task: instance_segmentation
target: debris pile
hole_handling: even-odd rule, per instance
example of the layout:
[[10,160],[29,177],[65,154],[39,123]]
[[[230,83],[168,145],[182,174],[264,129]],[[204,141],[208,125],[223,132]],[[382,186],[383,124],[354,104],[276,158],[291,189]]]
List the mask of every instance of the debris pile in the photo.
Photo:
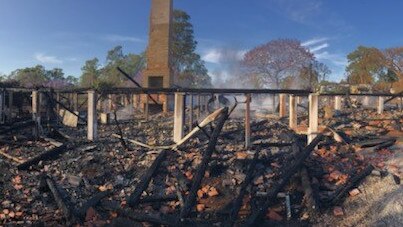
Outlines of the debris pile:
[[110,125],[102,125],[99,130],[100,138],[96,143],[88,143],[85,138],[85,128],[54,128],[39,139],[32,137],[32,127],[19,128],[17,136],[13,136],[12,132],[5,132],[0,139],[0,202],[0,224],[11,225],[45,224],[50,225],[133,225],[137,223],[147,223],[171,226],[197,224],[233,226],[238,225],[253,225],[257,223],[276,224],[292,224],[315,223],[315,216],[324,210],[330,210],[335,217],[345,216],[343,205],[345,198],[359,196],[362,192],[359,187],[366,177],[372,174],[383,176],[389,172],[400,185],[403,170],[399,163],[389,163],[388,158],[402,151],[390,149],[398,142],[403,122],[401,113],[391,111],[382,115],[383,121],[371,110],[356,112],[339,112],[340,116],[332,119],[322,119],[322,125],[328,126],[314,140],[311,144],[307,145],[304,136],[293,133],[282,120],[262,119],[251,122],[251,147],[245,150],[243,119],[231,118],[229,108],[221,108],[191,129],[186,129],[189,134],[179,145],[172,141],[173,115],[163,113],[153,116],[147,121],[139,117],[127,122],[112,121]]

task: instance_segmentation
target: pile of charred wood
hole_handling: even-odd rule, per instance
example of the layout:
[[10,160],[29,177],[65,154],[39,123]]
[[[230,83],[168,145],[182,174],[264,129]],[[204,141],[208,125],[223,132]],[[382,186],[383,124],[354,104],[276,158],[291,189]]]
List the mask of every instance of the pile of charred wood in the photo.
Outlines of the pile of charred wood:
[[[2,178],[1,181],[11,180],[13,188],[23,201],[11,201],[13,191],[7,189],[3,181],[0,186],[5,196],[1,197],[0,224],[33,224],[41,222],[59,224],[127,225],[139,222],[170,226],[187,225],[218,225],[227,226],[306,222],[323,209],[334,208],[337,216],[341,212],[338,207],[346,197],[355,195],[359,184],[376,169],[383,169],[377,158],[366,154],[387,152],[387,148],[395,143],[397,139],[389,137],[355,140],[354,136],[343,133],[334,124],[313,140],[310,144],[306,144],[306,139],[292,132],[283,123],[265,120],[251,123],[253,145],[247,149],[243,148],[243,126],[229,117],[232,111],[227,108],[221,108],[210,115],[192,130],[178,143],[160,146],[129,138],[133,126],[114,124],[101,132],[105,133],[105,139],[92,144],[71,138],[61,131],[54,130],[46,137],[38,138],[36,145],[46,147],[46,151],[32,157],[18,158],[19,153],[9,148],[20,140],[6,141],[11,136],[3,136],[1,155],[15,165],[0,163],[2,168],[10,168],[15,176]],[[1,130],[3,135],[18,130],[34,123],[27,121]],[[26,209],[38,206],[53,206],[53,213]],[[74,170],[76,175],[65,173]],[[110,134],[113,126],[115,134]],[[132,159],[131,163],[124,162]]]

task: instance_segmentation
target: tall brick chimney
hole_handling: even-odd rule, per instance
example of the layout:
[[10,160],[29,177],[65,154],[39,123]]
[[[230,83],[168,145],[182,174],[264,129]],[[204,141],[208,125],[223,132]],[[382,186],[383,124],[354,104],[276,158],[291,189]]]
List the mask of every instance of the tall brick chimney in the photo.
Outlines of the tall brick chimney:
[[[170,88],[173,84],[174,79],[171,67],[171,60],[170,56],[171,42],[173,5],[172,0],[152,0],[151,7],[149,41],[146,55],[147,59],[147,65],[143,77],[143,86],[147,88]],[[153,96],[158,102],[165,112],[170,104],[168,104],[169,98],[165,95],[155,95]],[[143,97],[143,103],[147,102]],[[150,105],[154,105],[150,100]]]

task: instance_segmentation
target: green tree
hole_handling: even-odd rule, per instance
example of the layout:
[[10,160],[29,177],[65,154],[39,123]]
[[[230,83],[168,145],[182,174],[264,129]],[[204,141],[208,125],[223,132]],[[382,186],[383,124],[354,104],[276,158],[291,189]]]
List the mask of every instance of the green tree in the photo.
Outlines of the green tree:
[[86,61],[84,66],[81,68],[82,72],[82,74],[80,78],[80,85],[83,87],[92,87],[96,86],[97,83],[99,78],[100,73],[99,66],[99,60],[96,58],[89,60]]
[[46,71],[46,76],[48,80],[64,80],[65,78],[64,79],[64,74],[63,69],[58,68],[54,68],[54,69]]
[[73,85],[74,86],[80,85],[79,84],[79,78],[78,78],[74,76],[71,75],[67,76],[65,80],[67,80],[65,81]]
[[178,78],[177,82],[179,86],[190,87],[207,87],[211,86],[211,79],[208,74],[208,72],[200,56],[196,52],[197,42],[194,38],[194,33],[193,26],[190,21],[190,16],[185,12],[181,10],[174,10],[173,15],[173,32],[171,52],[172,56],[172,64],[174,72]]
[[348,80],[350,84],[374,84],[375,80],[379,77],[383,75],[385,68],[385,59],[383,53],[378,49],[373,47],[369,47],[359,46],[358,48],[347,56],[349,64],[346,69],[348,76]]
[[[106,60],[106,65],[101,71],[101,75],[100,79],[102,83],[106,86],[106,85],[113,86],[122,86],[126,84],[127,78],[123,77],[117,69],[117,67],[121,68],[130,75],[136,75],[142,70],[143,70],[145,65],[144,54],[139,55],[133,54],[129,54],[125,55],[121,46],[117,46],[110,50],[107,55]],[[131,84],[131,82],[128,83]]]
[[39,87],[43,85],[44,83],[48,81],[47,75],[47,71],[45,69],[42,65],[38,65],[34,67],[29,67],[22,69],[18,69],[12,72],[11,73],[9,77],[11,80],[15,80],[19,82],[21,86],[26,87]]

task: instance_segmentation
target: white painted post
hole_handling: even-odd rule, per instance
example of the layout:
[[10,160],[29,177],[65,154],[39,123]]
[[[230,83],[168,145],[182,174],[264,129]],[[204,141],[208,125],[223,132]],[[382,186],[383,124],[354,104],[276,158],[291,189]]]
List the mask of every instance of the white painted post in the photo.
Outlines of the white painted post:
[[279,117],[285,117],[286,115],[286,94],[280,94],[279,97]]
[[383,96],[379,96],[378,99],[378,114],[382,114],[384,111],[384,98]]
[[108,96],[108,111],[111,112],[112,112],[113,106],[113,96],[114,95],[110,94]]
[[289,102],[289,127],[292,129],[296,129],[297,127],[297,100],[295,99],[299,98],[293,95],[290,95]]
[[190,95],[190,107],[189,111],[190,109],[189,113],[190,117],[189,118],[189,129],[192,130],[193,128],[193,120],[194,122],[193,114],[194,116],[193,107],[193,95]]
[[78,94],[77,93],[73,93],[73,105],[74,111],[78,111],[78,104],[79,106],[78,99]]
[[34,91],[32,91],[32,112],[33,120],[36,121],[37,116],[38,118],[39,112],[39,98],[38,91],[36,90]]
[[40,96],[37,90],[33,90],[35,91],[32,91],[32,118],[33,120],[36,124],[33,130],[33,135],[36,139],[39,135],[40,115]]
[[363,99],[363,105],[364,107],[368,107],[369,105],[369,97],[368,96],[364,96]]
[[308,138],[308,144],[310,144],[314,139],[317,135],[318,131],[318,101],[319,95],[317,94],[310,94],[309,97],[309,119]]
[[245,117],[245,148],[247,149],[250,147],[251,143],[250,139],[251,135],[251,129],[250,122],[251,118],[250,111],[251,95],[250,94],[246,94],[246,100]]
[[340,96],[335,96],[334,99],[335,104],[334,105],[334,109],[337,110],[341,110],[342,108],[342,97]]
[[87,127],[87,138],[89,141],[93,141],[97,140],[97,116],[96,105],[97,95],[95,91],[94,90],[90,90],[89,92],[88,90],[88,100]]
[[184,134],[185,114],[185,93],[175,93],[175,98],[174,117],[174,133],[173,138],[174,142],[178,142],[183,138]]

